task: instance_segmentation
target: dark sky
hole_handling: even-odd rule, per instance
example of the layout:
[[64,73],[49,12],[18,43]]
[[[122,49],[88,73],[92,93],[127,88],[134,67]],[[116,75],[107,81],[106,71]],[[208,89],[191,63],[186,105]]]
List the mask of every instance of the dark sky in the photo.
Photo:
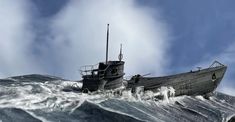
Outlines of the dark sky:
[[[180,70],[184,70],[191,67],[192,69],[195,64],[199,64],[203,61],[213,62],[213,60],[218,60],[223,63],[229,66],[226,76],[229,79],[235,79],[234,63],[227,62],[225,59],[229,58],[234,61],[234,57],[225,57],[228,56],[234,56],[234,52],[230,55],[224,55],[228,47],[232,47],[235,42],[235,11],[234,4],[235,6],[235,1],[231,0],[222,1],[218,0],[181,0],[173,1],[167,0],[147,1],[141,0],[140,3],[149,6],[153,8],[160,7],[164,19],[170,27],[173,34],[171,41],[171,47],[168,53],[172,60],[171,64],[169,66],[170,72],[176,72]],[[235,88],[235,82],[227,81],[228,82]]]
[[[235,41],[235,18],[234,14],[235,8],[234,9],[235,1],[231,0],[224,1],[214,0],[196,0],[198,1],[190,0],[181,0],[177,1],[161,0],[148,0],[150,1],[142,0],[137,0],[139,5],[148,6],[153,8],[160,8],[161,10],[162,18],[169,26],[173,34],[171,38],[172,45],[170,51],[169,56],[173,57],[174,62],[170,65],[174,67],[191,66],[203,60],[204,56],[207,55],[215,56],[219,54],[225,50],[231,43]],[[46,2],[39,0],[35,0],[33,1],[40,13],[40,17],[49,17],[54,15],[58,12],[67,4],[68,0],[51,0]],[[190,56],[190,58],[187,57]]]

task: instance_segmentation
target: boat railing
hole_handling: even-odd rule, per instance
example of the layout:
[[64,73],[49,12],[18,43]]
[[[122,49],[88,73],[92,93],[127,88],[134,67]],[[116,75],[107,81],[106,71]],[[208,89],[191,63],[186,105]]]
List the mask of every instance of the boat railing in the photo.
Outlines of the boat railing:
[[98,64],[94,64],[96,65],[87,65],[80,67],[80,73],[82,76],[86,75],[90,75],[91,73],[91,71],[95,70],[93,69],[98,69]]
[[102,69],[99,69],[99,64],[94,64],[96,65],[87,65],[83,66],[80,68],[80,72],[81,76],[89,76],[93,77],[98,76],[98,78],[104,78],[105,73],[108,68],[110,65],[109,65],[104,69],[100,70]]
[[210,66],[209,68],[217,67],[221,66],[225,66],[223,64],[217,61],[214,61]]

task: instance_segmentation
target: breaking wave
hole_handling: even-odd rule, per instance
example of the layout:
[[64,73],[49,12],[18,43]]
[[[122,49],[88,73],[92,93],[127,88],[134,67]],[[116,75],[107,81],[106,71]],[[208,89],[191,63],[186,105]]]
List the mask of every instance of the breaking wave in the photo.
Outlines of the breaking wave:
[[[28,75],[24,76],[13,77],[0,80],[0,121],[6,122],[15,120],[24,122],[31,121],[58,121],[62,122],[77,121],[139,121],[153,121],[151,122],[160,121],[170,122],[175,121],[188,121],[223,122],[235,120],[235,98],[221,93],[216,92],[215,94],[208,99],[206,99],[202,96],[184,96],[174,97],[174,90],[170,87],[163,87],[159,89],[159,92],[155,93],[149,91],[144,93],[141,88],[137,89],[136,94],[132,94],[130,90],[125,90],[120,94],[117,95],[114,91],[110,91],[88,94],[82,93],[76,90],[82,86],[82,83],[78,82],[65,80],[61,78],[43,75]],[[155,96],[162,96],[163,99],[159,99]]]

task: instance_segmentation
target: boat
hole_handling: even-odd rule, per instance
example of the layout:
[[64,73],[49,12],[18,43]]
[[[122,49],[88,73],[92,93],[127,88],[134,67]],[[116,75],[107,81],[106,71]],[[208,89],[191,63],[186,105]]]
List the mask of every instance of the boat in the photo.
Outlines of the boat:
[[101,90],[110,90],[119,88],[123,86],[123,76],[125,75],[124,70],[124,61],[122,61],[123,56],[122,51],[122,44],[120,48],[120,53],[118,57],[119,59],[120,60],[113,61],[109,61],[108,58],[108,51],[109,33],[109,23],[107,26],[107,34],[106,53],[106,58],[105,62],[101,62],[95,65],[90,65],[82,66],[80,70],[83,80],[82,79],[83,84],[82,89],[84,92],[89,92]]
[[107,90],[112,90],[117,89],[123,86],[127,89],[132,89],[133,93],[137,89],[141,88],[144,92],[149,90],[153,92],[157,92],[161,87],[173,88],[175,91],[175,96],[184,95],[208,95],[212,94],[220,83],[223,78],[227,68],[227,66],[215,60],[210,67],[204,69],[198,68],[198,70],[177,74],[173,75],[156,77],[150,77],[142,76],[138,74],[127,80],[124,80],[124,66],[125,62],[121,60],[123,57],[122,50],[122,46],[121,44],[120,52],[118,58],[120,60],[112,61],[108,61],[108,54],[109,32],[109,23],[107,26],[106,55],[106,59],[105,62],[101,62],[95,65],[89,65],[81,67],[81,72],[83,85],[82,88],[83,92],[89,92]]
[[210,96],[215,90],[220,83],[223,78],[227,68],[228,67],[224,65],[217,61],[214,61],[210,67],[203,69],[199,68],[199,69],[195,71],[191,71],[183,73],[173,75],[158,77],[146,77],[139,75],[140,74],[134,76],[129,80],[127,80],[128,83],[127,88],[132,88],[133,90],[137,87],[138,87],[142,86],[146,92],[147,89],[148,90],[152,90],[150,91],[156,92],[160,89],[159,88],[163,86],[168,87],[173,87],[175,91],[175,96],[184,95],[206,95]]

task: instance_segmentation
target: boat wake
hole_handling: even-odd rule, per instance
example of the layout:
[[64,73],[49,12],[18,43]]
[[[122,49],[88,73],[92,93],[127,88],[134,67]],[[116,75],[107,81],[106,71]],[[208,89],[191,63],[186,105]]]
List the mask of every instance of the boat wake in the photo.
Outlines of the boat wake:
[[[118,94],[114,91],[108,91],[89,94],[79,92],[73,89],[76,88],[80,88],[83,84],[79,82],[70,81],[55,77],[43,75],[28,75],[24,76],[13,77],[0,80],[0,121],[4,122],[13,121],[25,122],[30,121],[59,121],[63,122],[76,121],[148,121],[164,121],[168,122],[177,121],[203,121],[207,122],[210,121],[217,122],[225,121],[223,122],[235,120],[235,98],[221,93],[216,92],[214,95],[207,99],[201,96],[185,96],[173,97],[175,91],[169,87],[163,87],[159,89],[159,92],[155,93],[149,91],[143,93],[142,88],[137,89],[136,94],[132,94],[130,90],[125,90]],[[162,96],[163,99],[159,99],[155,96]]]

